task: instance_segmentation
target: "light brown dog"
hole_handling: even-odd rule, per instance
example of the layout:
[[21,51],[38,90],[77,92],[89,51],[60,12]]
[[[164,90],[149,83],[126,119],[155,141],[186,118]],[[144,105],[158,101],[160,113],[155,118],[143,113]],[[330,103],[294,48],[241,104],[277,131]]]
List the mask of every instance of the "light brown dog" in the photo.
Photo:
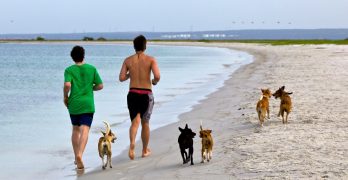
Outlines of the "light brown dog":
[[[114,133],[111,132],[110,126],[107,122],[103,121],[106,126],[106,130],[105,132],[101,131],[103,135],[103,137],[100,137],[98,144],[98,147],[99,155],[102,160],[102,168],[105,169],[109,163],[109,167],[112,168],[111,158],[112,154],[111,143],[115,143],[113,142],[117,139]],[[107,161],[104,165],[104,158],[105,154],[107,157]]]
[[214,144],[213,139],[211,134],[212,130],[206,129],[207,130],[203,130],[202,126],[202,122],[201,121],[200,130],[201,128],[199,137],[202,138],[202,148],[201,153],[202,159],[201,163],[204,163],[205,158],[208,162],[210,161],[212,157],[212,153],[213,145]]
[[272,96],[271,91],[268,89],[261,89],[262,95],[259,101],[257,102],[256,109],[260,123],[261,126],[263,126],[264,121],[266,117],[266,112],[268,120],[270,118],[269,115],[270,111],[269,110],[269,98],[273,97]]
[[[283,124],[288,123],[288,116],[291,111],[292,108],[292,104],[291,99],[289,95],[293,93],[292,92],[290,93],[284,91],[285,87],[286,86],[283,86],[277,90],[273,95],[275,98],[276,100],[279,97],[281,101],[280,103],[280,107],[278,115],[279,118],[280,114],[282,116],[282,120]],[[284,119],[284,112],[286,112],[286,119]]]

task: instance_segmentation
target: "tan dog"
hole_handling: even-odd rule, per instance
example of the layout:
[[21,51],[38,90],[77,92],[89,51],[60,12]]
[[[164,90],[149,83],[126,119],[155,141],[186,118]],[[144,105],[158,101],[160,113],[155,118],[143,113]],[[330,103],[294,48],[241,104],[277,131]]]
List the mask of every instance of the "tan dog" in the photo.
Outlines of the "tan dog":
[[[277,90],[273,95],[275,98],[276,100],[279,97],[281,101],[280,103],[280,107],[278,115],[279,118],[280,114],[282,116],[282,120],[283,124],[288,123],[288,116],[291,111],[292,107],[292,104],[291,99],[289,95],[293,93],[292,92],[290,93],[284,91],[285,87],[286,86],[283,86]],[[284,112],[286,112],[286,118],[284,121]]]
[[205,158],[208,162],[211,160],[212,156],[213,141],[213,139],[211,135],[212,130],[206,129],[207,130],[203,130],[202,126],[202,122],[201,121],[200,130],[201,128],[199,137],[202,138],[202,148],[201,153],[202,159],[201,163],[204,163]]
[[[101,131],[103,135],[103,137],[100,137],[98,144],[98,149],[100,158],[102,158],[102,168],[105,169],[109,163],[110,168],[112,168],[111,158],[112,154],[111,143],[115,143],[113,142],[117,139],[114,133],[111,132],[110,126],[107,122],[103,121],[106,126],[106,131],[104,132]],[[104,165],[104,158],[105,154],[107,157],[107,161]]]
[[270,90],[268,89],[261,89],[262,95],[259,101],[257,102],[256,109],[260,123],[261,126],[263,126],[264,121],[266,117],[266,112],[267,114],[268,119],[270,118],[269,115],[269,97],[270,99],[272,95]]

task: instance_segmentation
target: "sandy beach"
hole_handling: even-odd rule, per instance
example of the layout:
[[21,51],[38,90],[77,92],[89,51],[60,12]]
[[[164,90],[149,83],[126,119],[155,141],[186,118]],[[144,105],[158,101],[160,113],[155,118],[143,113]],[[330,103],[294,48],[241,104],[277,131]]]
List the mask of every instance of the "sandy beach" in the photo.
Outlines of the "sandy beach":
[[[113,169],[99,170],[83,175],[78,179],[218,179],[326,179],[348,179],[348,173],[348,96],[345,92],[348,88],[348,46],[328,45],[299,45],[277,46],[254,44],[220,43],[164,43],[160,44],[224,47],[247,52],[254,56],[254,62],[237,69],[219,90],[211,94],[197,105],[190,112],[180,115],[178,122],[153,131],[151,135],[150,144],[152,155],[146,158],[140,158],[141,142],[137,142],[135,160],[129,160],[127,151],[118,156],[113,158]],[[199,135],[194,140],[194,165],[183,165],[177,140],[179,135],[178,127],[184,127],[186,123],[198,134],[200,121],[203,121],[203,127],[211,129],[215,143],[211,162],[202,164],[200,155],[201,145]],[[292,92],[293,110],[289,116],[289,125],[282,125],[281,118],[277,117],[280,101],[272,98],[270,104],[271,117],[261,129],[255,109],[257,101],[260,97],[262,88],[270,88],[272,92],[284,85],[286,91]]]

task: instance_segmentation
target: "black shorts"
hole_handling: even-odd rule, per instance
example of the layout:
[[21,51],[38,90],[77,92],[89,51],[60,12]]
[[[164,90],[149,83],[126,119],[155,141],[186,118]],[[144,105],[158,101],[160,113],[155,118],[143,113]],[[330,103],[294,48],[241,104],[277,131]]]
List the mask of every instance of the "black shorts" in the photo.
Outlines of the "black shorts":
[[131,88],[127,96],[127,102],[131,121],[136,117],[139,112],[140,114],[141,120],[145,121],[149,121],[151,117],[153,107],[154,103],[154,98],[151,90],[147,89],[145,89]]
[[90,127],[92,123],[93,119],[93,117],[94,113],[82,113],[84,114],[80,114],[74,115],[70,114],[71,122],[73,126],[77,126],[86,125]]

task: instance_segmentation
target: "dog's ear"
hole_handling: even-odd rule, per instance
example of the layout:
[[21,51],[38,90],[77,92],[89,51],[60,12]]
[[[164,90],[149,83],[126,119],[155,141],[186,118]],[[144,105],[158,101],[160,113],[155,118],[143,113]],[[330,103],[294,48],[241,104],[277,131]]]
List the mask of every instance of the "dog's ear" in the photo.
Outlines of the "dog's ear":
[[289,95],[293,94],[293,92],[287,92],[288,96]]
[[101,132],[103,135],[104,137],[106,134],[106,133],[102,131]]
[[285,86],[283,86],[279,89],[284,90],[285,88]]
[[180,132],[183,132],[183,130],[180,126],[179,128]]
[[209,134],[210,132],[211,134],[212,130],[207,130]]
[[111,128],[108,135],[111,136],[112,134]]
[[265,90],[261,88],[261,92],[263,93],[264,91]]
[[188,125],[186,123],[185,128],[186,129],[188,129]]

